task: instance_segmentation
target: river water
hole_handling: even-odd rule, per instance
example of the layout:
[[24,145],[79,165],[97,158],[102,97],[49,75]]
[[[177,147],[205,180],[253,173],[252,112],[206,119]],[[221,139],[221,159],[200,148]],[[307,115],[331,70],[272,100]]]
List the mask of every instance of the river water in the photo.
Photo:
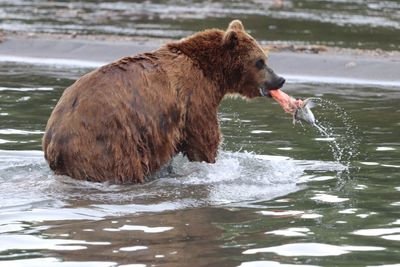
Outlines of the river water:
[[[71,66],[1,62],[0,67],[0,266],[267,266],[400,266],[400,92],[398,87],[357,85],[341,83],[300,83],[290,80],[283,90],[295,97],[317,97],[329,102],[313,110],[320,123],[329,130],[330,137],[324,136],[310,126],[297,124],[293,126],[291,117],[269,98],[261,98],[250,102],[239,99],[227,99],[222,102],[219,116],[224,139],[216,164],[192,163],[178,155],[169,166],[143,185],[119,185],[84,182],[61,176],[54,176],[43,158],[41,139],[49,114],[65,88],[90,69]],[[396,1],[338,1],[284,1],[283,7],[274,6],[274,1],[220,2],[147,1],[139,5],[131,2],[54,2],[0,1],[0,28],[6,30],[60,33],[111,34],[179,37],[210,26],[224,27],[233,16],[248,20],[246,26],[261,40],[275,40],[293,43],[321,43],[349,47],[399,49],[398,33],[400,4]],[[264,29],[268,29],[268,36],[264,36]]]
[[176,38],[184,37],[191,33],[211,27],[226,28],[231,19],[236,18],[243,20],[248,31],[260,41],[264,41],[294,44],[322,44],[343,47],[395,50],[400,50],[400,2],[396,0],[291,0],[210,1],[202,1],[194,0],[190,1],[174,0],[160,1],[154,0],[138,1],[52,1],[14,0],[0,0],[0,29],[7,31],[38,33],[54,33],[88,35],[98,34],[132,36],[142,36]]
[[[220,118],[224,141],[216,164],[192,163],[180,156],[174,159],[169,170],[164,170],[154,179],[143,185],[117,185],[82,182],[52,174],[44,160],[40,145],[44,127],[52,108],[65,88],[89,69],[5,63],[0,66],[0,181],[0,266],[114,266],[118,264],[134,264],[169,266],[275,266],[280,263],[313,266],[377,266],[400,263],[400,202],[399,157],[400,143],[397,136],[400,131],[399,108],[400,92],[394,88],[382,88],[332,84],[301,84],[289,83],[284,90],[296,97],[320,97],[336,105],[314,108],[315,115],[333,134],[328,138],[309,126],[293,125],[291,119],[272,99],[264,98],[249,102],[238,99],[225,99],[220,110]],[[340,150],[335,149],[334,140]]]

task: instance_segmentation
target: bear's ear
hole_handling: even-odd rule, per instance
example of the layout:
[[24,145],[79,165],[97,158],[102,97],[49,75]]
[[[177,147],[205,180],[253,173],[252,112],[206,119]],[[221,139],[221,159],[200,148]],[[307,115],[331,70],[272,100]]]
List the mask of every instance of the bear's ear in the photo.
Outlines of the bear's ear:
[[233,20],[229,25],[227,31],[231,30],[240,31],[244,31],[244,27],[241,21],[239,20]]
[[224,35],[223,39],[223,43],[226,48],[232,49],[238,45],[239,41],[238,34],[236,31],[232,30],[228,30]]

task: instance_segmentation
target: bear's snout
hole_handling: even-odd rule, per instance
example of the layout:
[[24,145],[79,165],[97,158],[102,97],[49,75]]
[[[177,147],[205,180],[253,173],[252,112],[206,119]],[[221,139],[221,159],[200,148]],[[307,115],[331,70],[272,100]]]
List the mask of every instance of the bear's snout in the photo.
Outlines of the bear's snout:
[[277,76],[277,78],[273,84],[273,86],[272,87],[276,89],[280,89],[284,84],[285,83],[285,79],[283,77]]
[[272,69],[267,66],[266,65],[265,71],[266,69],[265,77],[266,81],[265,79],[264,87],[269,90],[279,89],[284,85],[285,81],[286,80],[282,77],[276,74]]
[[280,89],[284,84],[286,80],[282,77],[278,76],[274,74],[272,78],[269,80],[265,82],[264,87],[268,90],[273,90]]

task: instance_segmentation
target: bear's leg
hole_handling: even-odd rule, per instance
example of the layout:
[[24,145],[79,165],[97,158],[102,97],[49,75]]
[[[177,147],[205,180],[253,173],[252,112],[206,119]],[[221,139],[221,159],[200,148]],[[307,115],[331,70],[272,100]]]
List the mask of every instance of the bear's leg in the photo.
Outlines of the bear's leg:
[[187,156],[190,161],[196,161],[200,162],[203,161],[209,163],[215,163],[216,158],[219,144],[221,138],[220,135],[220,131],[217,119],[216,117],[212,122],[208,121],[205,127],[198,127],[205,125],[200,123],[195,125],[197,126],[186,130],[186,139],[181,143],[180,150],[183,154]]

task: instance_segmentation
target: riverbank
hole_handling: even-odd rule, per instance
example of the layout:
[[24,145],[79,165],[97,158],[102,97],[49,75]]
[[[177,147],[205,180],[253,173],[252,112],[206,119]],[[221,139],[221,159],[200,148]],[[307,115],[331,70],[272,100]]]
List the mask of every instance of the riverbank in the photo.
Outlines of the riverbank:
[[[269,65],[278,73],[286,78],[288,82],[356,84],[387,87],[400,87],[400,52],[386,52],[378,50],[371,51],[336,48],[321,46],[296,46],[281,44],[264,44],[265,51],[269,51],[270,61]],[[170,40],[164,39],[159,39],[128,37],[119,37],[101,36],[93,37],[53,35],[36,35],[16,35],[6,36],[0,44],[0,62],[15,62],[33,64],[60,65],[65,66],[94,68],[122,57],[156,49],[161,45]]]

